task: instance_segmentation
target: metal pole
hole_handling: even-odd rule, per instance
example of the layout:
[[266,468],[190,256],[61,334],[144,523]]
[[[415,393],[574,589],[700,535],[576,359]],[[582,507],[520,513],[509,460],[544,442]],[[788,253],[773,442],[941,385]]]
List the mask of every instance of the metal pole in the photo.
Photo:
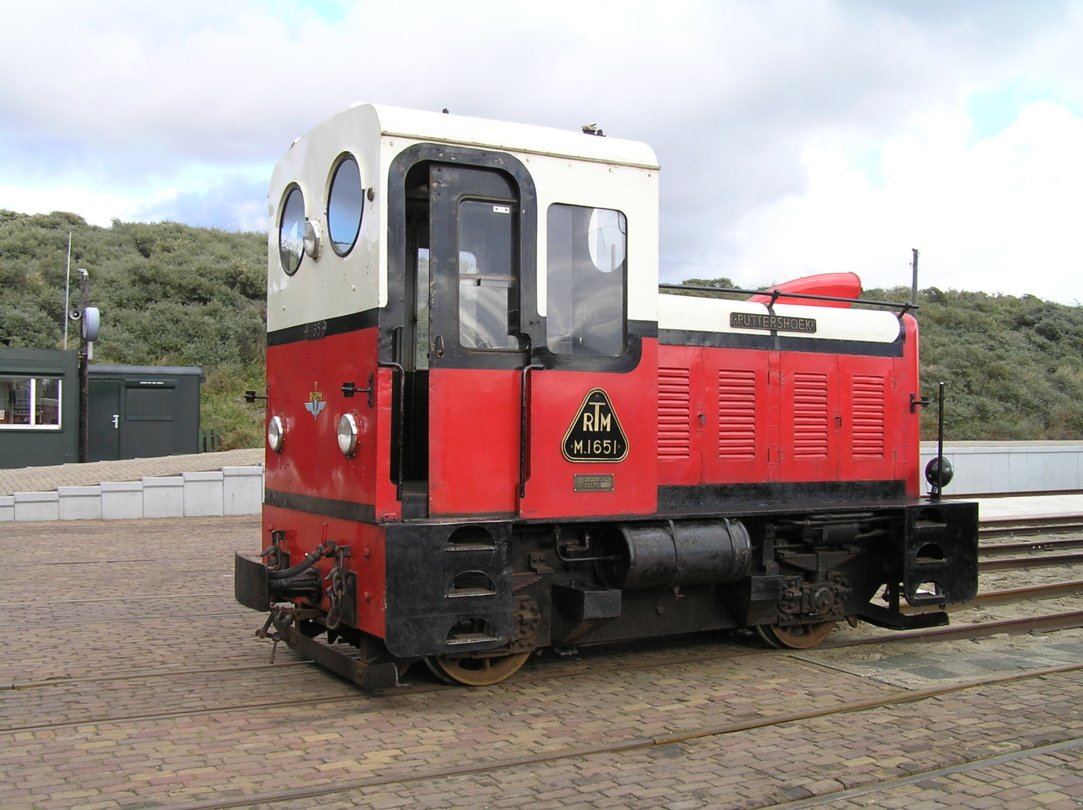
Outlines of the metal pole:
[[63,340],[63,348],[66,352],[68,345],[69,304],[70,274],[70,265],[72,234],[69,230],[69,233],[65,278],[64,305],[62,317],[64,325]]
[[918,266],[919,252],[916,248],[912,250],[912,290],[911,303],[916,307],[918,300]]
[[941,381],[938,387],[938,433],[937,456],[937,478],[932,500],[938,501],[942,498],[944,457],[943,452],[944,430],[944,402],[945,382]]
[[[84,335],[84,330],[80,328],[81,335],[79,355],[79,377],[80,385],[79,408],[79,438],[78,459],[80,463],[88,462],[88,345]],[[80,309],[84,319],[87,305],[88,291],[88,275],[85,269],[80,269],[81,300]],[[82,327],[85,320],[81,319],[80,323]]]

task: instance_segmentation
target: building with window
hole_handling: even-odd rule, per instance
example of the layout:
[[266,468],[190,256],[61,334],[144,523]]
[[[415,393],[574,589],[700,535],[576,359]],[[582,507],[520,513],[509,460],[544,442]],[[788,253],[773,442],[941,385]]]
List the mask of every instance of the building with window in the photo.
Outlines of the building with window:
[[69,463],[78,461],[78,361],[76,353],[44,349],[0,348],[0,467],[9,468]]
[[[183,454],[200,452],[200,388],[203,370],[197,367],[90,366],[88,370],[88,460],[93,461]],[[73,463],[78,462],[79,430],[79,381],[77,352],[71,351],[0,348],[0,469]]]

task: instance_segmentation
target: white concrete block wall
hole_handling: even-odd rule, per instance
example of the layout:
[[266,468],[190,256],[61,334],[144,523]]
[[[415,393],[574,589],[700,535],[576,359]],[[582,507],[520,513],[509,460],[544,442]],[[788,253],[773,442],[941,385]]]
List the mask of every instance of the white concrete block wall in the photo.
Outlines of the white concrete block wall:
[[263,494],[263,472],[260,466],[244,466],[242,467],[227,467],[223,469],[223,515],[249,515],[261,513]]
[[179,517],[184,517],[184,476],[169,477],[153,477],[143,478],[143,518]]
[[236,466],[217,471],[184,473],[180,476],[151,477],[129,482],[105,482],[99,485],[59,487],[56,492],[28,492],[0,497],[0,522],[51,520],[128,519],[167,517],[256,515],[261,512],[263,495],[263,471],[261,466]]
[[60,487],[57,492],[59,499],[59,520],[75,520],[102,519],[102,490],[100,485],[93,486],[80,486]]
[[[0,497],[0,522],[43,520],[109,519],[260,514],[263,496],[262,466],[241,466],[213,472],[187,473],[180,476],[150,477],[134,482],[108,482],[88,487],[62,487],[56,492],[19,493]],[[1050,443],[969,443],[945,444],[945,453],[955,469],[954,480],[944,489],[947,495],[985,495],[990,494],[1083,491],[1083,442]],[[921,443],[921,472],[937,452],[934,442]],[[929,491],[923,479],[922,492]]]
[[14,520],[19,521],[54,521],[59,519],[59,496],[57,491],[51,492],[22,492],[14,494]]
[[133,482],[109,482],[101,484],[102,496],[102,509],[101,518],[106,519],[137,519],[143,517],[143,481]]
[[202,516],[223,516],[223,471],[213,471],[211,472],[187,472],[182,475],[183,513],[185,517]]
[[[1083,443],[1024,443],[999,445],[979,443],[969,444],[945,444],[944,455],[953,463],[954,479],[944,490],[947,495],[964,495],[1013,493],[1066,492],[1083,490]],[[936,444],[931,442],[921,444],[921,468],[923,476],[925,466],[935,456]]]

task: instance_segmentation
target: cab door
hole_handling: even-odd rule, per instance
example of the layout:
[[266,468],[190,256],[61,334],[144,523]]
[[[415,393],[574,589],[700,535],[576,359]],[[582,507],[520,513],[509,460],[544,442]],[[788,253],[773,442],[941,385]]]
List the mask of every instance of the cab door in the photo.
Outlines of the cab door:
[[523,444],[526,454],[518,513],[526,519],[656,514],[658,489],[657,421],[658,371],[656,324],[633,323],[628,316],[629,274],[647,272],[628,252],[628,218],[619,210],[554,202],[545,212],[546,266],[546,296],[544,345],[535,345],[531,365],[523,375],[523,400],[528,404]]
[[521,260],[519,194],[515,180],[500,170],[436,163],[429,166],[428,335],[424,336],[428,367],[428,515],[510,515],[516,512],[520,466],[522,368],[527,364],[527,343],[520,326]]

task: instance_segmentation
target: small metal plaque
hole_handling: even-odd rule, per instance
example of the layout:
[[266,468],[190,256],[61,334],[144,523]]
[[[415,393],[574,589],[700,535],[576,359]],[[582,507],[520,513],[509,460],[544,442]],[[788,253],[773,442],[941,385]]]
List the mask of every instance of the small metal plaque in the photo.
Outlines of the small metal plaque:
[[628,454],[628,441],[607,394],[603,389],[595,388],[588,392],[568,429],[563,442],[563,455],[569,462],[622,462]]
[[817,321],[813,318],[807,318],[762,314],[735,312],[730,313],[730,327],[734,328],[796,333],[813,334],[817,333]]
[[609,492],[614,490],[614,479],[612,474],[598,474],[594,475],[584,474],[578,474],[574,476],[574,491],[579,492],[589,492],[593,491],[604,492]]

